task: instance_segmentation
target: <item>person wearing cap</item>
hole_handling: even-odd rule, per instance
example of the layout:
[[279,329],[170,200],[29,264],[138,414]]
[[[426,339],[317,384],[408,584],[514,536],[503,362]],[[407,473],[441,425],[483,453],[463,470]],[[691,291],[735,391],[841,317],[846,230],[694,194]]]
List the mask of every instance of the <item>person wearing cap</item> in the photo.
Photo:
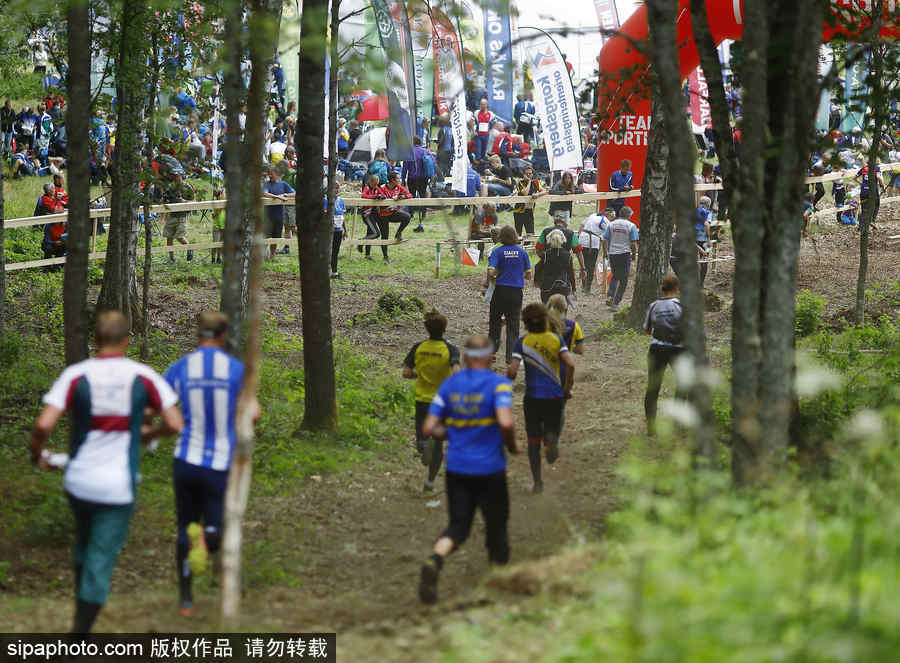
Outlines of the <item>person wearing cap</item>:
[[[176,558],[180,597],[179,613],[186,616],[193,614],[192,580],[194,571],[202,571],[207,553],[215,553],[219,549],[222,537],[224,496],[236,442],[235,419],[238,396],[243,388],[245,369],[241,362],[223,351],[227,340],[228,318],[218,311],[205,311],[199,315],[197,331],[198,348],[174,363],[165,371],[165,380],[180,400],[184,418],[184,427],[175,446],[173,468],[177,529]],[[258,419],[260,413],[258,401],[251,404],[253,420]],[[192,569],[188,559],[192,549],[197,551],[191,556],[197,568]]]
[[418,595],[421,601],[427,604],[436,602],[439,575],[447,556],[462,545],[469,536],[476,510],[481,510],[485,522],[488,557],[491,563],[501,565],[508,563],[510,552],[508,534],[509,502],[504,447],[512,454],[518,454],[512,408],[512,386],[510,380],[491,371],[494,355],[492,342],[487,335],[477,334],[467,338],[463,353],[465,368],[446,379],[437,390],[422,428],[422,435],[439,440],[448,439],[446,459],[446,491],[448,506],[449,524],[434,544],[431,555],[421,567]]
[[[75,519],[75,542],[73,552],[76,595],[76,608],[72,633],[88,633],[106,601],[117,556],[125,542],[136,501],[141,445],[160,435],[179,433],[184,423],[176,405],[178,397],[166,381],[151,368],[123,356],[129,341],[129,323],[120,311],[105,311],[98,315],[95,333],[98,356],[71,365],[64,370],[44,397],[44,408],[36,420],[31,436],[30,449],[32,461],[44,472],[65,467],[63,486]],[[44,446],[64,413],[70,417],[69,455],[51,453]],[[161,423],[154,427],[149,426],[148,412],[161,417]]]

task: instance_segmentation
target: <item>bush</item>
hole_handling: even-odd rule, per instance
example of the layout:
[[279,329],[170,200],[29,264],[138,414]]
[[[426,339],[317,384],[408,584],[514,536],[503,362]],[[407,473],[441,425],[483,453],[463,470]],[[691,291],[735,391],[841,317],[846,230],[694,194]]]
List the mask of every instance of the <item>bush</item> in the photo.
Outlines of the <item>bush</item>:
[[821,297],[812,293],[809,289],[804,289],[797,295],[795,307],[795,333],[797,336],[804,337],[814,333],[819,329],[822,323],[822,314],[825,304],[825,300]]

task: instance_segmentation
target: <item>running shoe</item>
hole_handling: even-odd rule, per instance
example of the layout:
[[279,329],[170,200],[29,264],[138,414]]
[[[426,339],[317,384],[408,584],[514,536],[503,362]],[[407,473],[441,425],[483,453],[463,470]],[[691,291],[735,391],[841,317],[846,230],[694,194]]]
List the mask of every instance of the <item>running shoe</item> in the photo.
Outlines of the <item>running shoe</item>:
[[426,492],[433,492],[435,485],[434,487],[434,482],[427,479],[424,482],[423,491]]
[[204,533],[202,526],[198,523],[190,523],[187,529],[187,532],[190,544],[188,560],[191,571],[195,576],[201,574],[206,570],[208,555]]
[[420,224],[415,228],[414,228],[413,232],[424,232],[424,226]]
[[418,591],[420,602],[427,604],[434,604],[437,600],[437,588],[439,573],[434,559],[429,559],[423,565],[421,569],[419,589]]

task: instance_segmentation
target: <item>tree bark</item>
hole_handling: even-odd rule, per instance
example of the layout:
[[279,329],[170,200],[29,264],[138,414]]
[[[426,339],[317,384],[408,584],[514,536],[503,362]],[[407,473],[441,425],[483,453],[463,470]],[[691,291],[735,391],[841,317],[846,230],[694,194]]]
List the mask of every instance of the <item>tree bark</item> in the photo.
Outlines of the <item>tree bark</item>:
[[249,186],[245,192],[248,216],[252,220],[255,240],[253,245],[249,271],[247,320],[248,330],[244,383],[238,400],[236,414],[236,446],[225,499],[225,534],[223,540],[223,583],[221,603],[221,615],[224,621],[232,622],[240,615],[242,524],[247,505],[252,475],[252,457],[254,441],[254,427],[253,414],[259,378],[261,273],[264,254],[262,214],[262,154],[265,135],[264,100],[268,56],[263,46],[273,42],[273,32],[277,33],[277,21],[272,20],[273,0],[255,0],[249,23],[249,46],[252,71],[249,91],[246,146],[249,154],[255,157],[245,162]]
[[666,115],[659,99],[658,84],[654,76],[651,106],[651,123],[644,177],[641,186],[641,217],[640,250],[636,268],[634,288],[627,321],[628,327],[641,331],[648,306],[659,296],[659,283],[669,268],[674,220],[671,208],[668,175],[669,146],[666,140]]
[[119,310],[127,316],[133,329],[140,316],[137,293],[136,260],[140,196],[139,177],[144,121],[146,40],[145,35],[147,6],[144,0],[123,0],[119,47],[116,66],[117,100],[118,111],[115,158],[112,163],[112,176],[113,184],[107,253],[103,281],[98,302],[98,309]]
[[4,179],[5,169],[0,166],[0,336],[2,336],[5,330],[6,316],[5,301],[6,303],[6,285],[5,262],[4,237],[5,225],[5,208],[4,185]]
[[221,309],[229,318],[228,351],[236,355],[242,354],[244,334],[244,314],[248,304],[249,283],[248,279],[251,245],[251,230],[244,215],[245,198],[243,190],[245,168],[241,128],[239,122],[243,96],[240,66],[246,43],[242,35],[242,2],[238,0],[227,0],[226,5],[225,24],[225,58],[223,95],[225,100],[226,128],[225,152],[226,156],[225,181],[226,199],[223,256],[223,273],[221,297]]
[[330,265],[332,223],[323,208],[322,166],[323,160],[323,133],[325,118],[324,98],[326,45],[325,38],[328,21],[328,1],[312,0],[305,3],[301,19],[301,37],[299,60],[301,98],[305,101],[299,105],[296,140],[297,165],[297,211],[304,349],[305,391],[304,428],[318,430],[335,430],[337,421],[337,414],[332,335]]
[[694,164],[696,160],[695,147],[685,119],[685,109],[678,62],[676,28],[676,4],[666,0],[648,0],[646,4],[651,46],[651,59],[659,84],[659,99],[667,121],[665,125],[666,137],[669,147],[669,187],[677,220],[676,255],[679,268],[680,296],[683,307],[682,327],[685,347],[694,364],[695,376],[691,384],[681,386],[688,389],[690,401],[699,415],[698,424],[694,432],[696,449],[708,465],[714,464],[716,455],[713,442],[711,406],[708,385],[705,379],[707,364],[704,324],[704,302],[699,280],[694,223]]
[[[140,353],[141,361],[146,361],[149,353],[149,330],[150,326],[149,309],[150,286],[152,269],[152,232],[150,218],[150,182],[153,174],[147,163],[143,173],[145,185],[142,197],[145,240],[144,262],[142,278],[141,317],[142,328],[141,349]],[[151,124],[154,120],[159,87],[160,65],[158,50],[158,25],[152,25],[151,48],[152,66],[149,90],[146,102],[146,118]],[[153,135],[154,131],[153,127],[148,125],[148,134]]]
[[85,359],[88,355],[89,323],[87,307],[88,258],[91,222],[89,216],[90,179],[89,164],[89,120],[91,103],[90,84],[91,47],[89,10],[88,3],[81,0],[69,0],[67,8],[68,60],[69,65],[67,82],[68,100],[66,115],[66,125],[68,132],[68,175],[69,193],[67,255],[64,272],[63,303],[66,365]]

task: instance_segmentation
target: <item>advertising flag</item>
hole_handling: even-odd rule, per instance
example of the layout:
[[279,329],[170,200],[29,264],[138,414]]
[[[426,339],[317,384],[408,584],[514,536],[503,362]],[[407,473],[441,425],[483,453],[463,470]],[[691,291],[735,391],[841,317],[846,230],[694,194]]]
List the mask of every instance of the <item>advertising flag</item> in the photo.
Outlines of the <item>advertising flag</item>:
[[[620,23],[615,0],[594,0],[594,3],[600,27],[606,30],[616,30],[620,27]],[[604,42],[609,38],[604,36],[603,40]]]
[[279,62],[284,76],[285,90],[285,102],[299,100],[299,48],[300,26],[300,7],[297,0],[283,0],[281,19],[279,30],[278,53]]
[[581,135],[574,92],[565,62],[560,51],[551,38],[542,31],[532,28],[520,28],[520,31],[528,30],[539,33],[535,39],[529,42],[526,48],[526,57],[534,87],[534,101],[537,113],[542,125],[542,132],[551,170],[577,169],[583,167]]
[[508,121],[512,120],[513,110],[513,68],[511,48],[510,0],[485,0],[483,7],[483,23],[485,58],[485,85],[489,107],[496,115]]
[[431,119],[434,96],[433,28],[430,12],[424,0],[409,0],[408,5],[408,12],[414,62],[414,76],[417,104],[417,119]]
[[866,58],[856,61],[846,68],[844,74],[845,97],[846,101],[845,113],[840,128],[843,133],[851,133],[855,127],[859,129],[865,126],[865,99],[867,92],[866,79],[868,75],[868,63]]
[[375,15],[379,36],[384,52],[385,68],[384,72],[390,111],[390,134],[387,157],[391,160],[411,160],[413,156],[413,138],[415,134],[415,127],[414,123],[416,104],[411,36],[406,8],[403,3],[395,0],[371,0],[371,5]]
[[712,128],[711,111],[709,101],[709,88],[701,67],[697,67],[688,77],[688,87],[690,103],[691,120],[694,126],[694,133],[700,133],[707,128]]
[[466,105],[460,41],[459,36],[447,14],[435,7],[432,11],[432,19],[434,34],[433,44],[435,64],[435,100],[440,114],[446,113],[450,115],[450,127],[453,138],[453,150],[451,172],[454,190],[465,195],[467,190],[466,183],[468,168],[466,117]]

